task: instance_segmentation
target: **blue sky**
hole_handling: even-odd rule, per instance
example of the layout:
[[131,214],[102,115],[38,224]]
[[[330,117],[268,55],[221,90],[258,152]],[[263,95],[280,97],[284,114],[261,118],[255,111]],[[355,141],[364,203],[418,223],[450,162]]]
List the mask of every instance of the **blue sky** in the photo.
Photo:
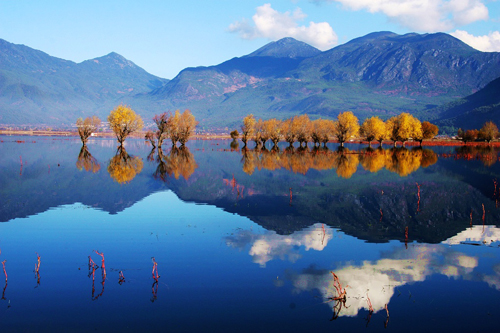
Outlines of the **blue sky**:
[[229,59],[250,53],[271,41],[290,36],[325,50],[374,31],[391,31],[401,34],[412,32],[426,33],[435,32],[449,32],[474,47],[483,51],[500,51],[500,0],[278,0],[274,1],[236,0],[175,0],[110,1],[102,0],[70,1],[0,0],[0,38],[12,43],[26,45],[57,57],[77,62],[102,56],[114,51],[127,58],[154,75],[171,79],[183,68],[189,67],[215,65]]

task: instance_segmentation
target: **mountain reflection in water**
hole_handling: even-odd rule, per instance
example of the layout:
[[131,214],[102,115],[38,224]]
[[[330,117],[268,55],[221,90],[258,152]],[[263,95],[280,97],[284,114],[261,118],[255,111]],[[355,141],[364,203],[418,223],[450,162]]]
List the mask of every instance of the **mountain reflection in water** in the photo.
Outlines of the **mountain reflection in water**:
[[[158,151],[141,140],[130,138],[117,152],[115,140],[91,139],[83,149],[78,138],[21,138],[1,137],[0,222],[0,262],[4,262],[9,284],[5,282],[0,303],[1,332],[37,331],[138,331],[146,329],[178,331],[317,331],[333,330],[357,331],[393,329],[399,331],[493,331],[498,327],[500,286],[499,235],[500,166],[497,148],[460,148],[452,147],[372,149],[348,143],[343,150],[331,143],[320,149],[239,150],[235,141],[189,141],[185,149],[173,147]],[[88,255],[94,256],[99,267],[91,264]]]

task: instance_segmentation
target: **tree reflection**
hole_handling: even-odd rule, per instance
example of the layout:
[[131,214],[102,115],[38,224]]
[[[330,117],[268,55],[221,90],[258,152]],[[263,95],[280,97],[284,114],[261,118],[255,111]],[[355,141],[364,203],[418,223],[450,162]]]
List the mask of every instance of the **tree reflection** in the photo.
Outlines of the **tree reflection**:
[[421,162],[421,154],[418,153],[421,151],[413,150],[409,150],[403,147],[398,148],[393,148],[388,151],[390,152],[385,165],[386,169],[392,172],[394,172],[403,177],[408,175],[412,173],[417,170],[420,166]]
[[359,163],[359,157],[357,154],[351,153],[348,149],[340,146],[336,153],[336,157],[334,160],[334,167],[338,176],[348,179],[357,171],[357,167]]
[[96,159],[90,153],[86,145],[83,145],[81,149],[76,163],[76,167],[80,170],[85,169],[85,171],[95,173],[99,171],[100,169],[100,165]]
[[371,173],[375,173],[385,167],[386,158],[387,158],[386,150],[379,148],[378,149],[366,148],[360,156],[360,162],[363,168]]
[[239,143],[237,139],[233,139],[233,140],[230,144],[230,148],[233,150],[238,150],[239,148]]
[[173,146],[168,155],[164,155],[162,149],[158,149],[158,154],[156,158],[158,165],[156,170],[153,176],[155,179],[159,179],[165,182],[168,178],[174,176],[176,180],[181,176],[187,181],[198,167],[193,155],[187,147],[183,146],[179,147]]
[[473,160],[479,160],[486,166],[491,166],[497,161],[497,157],[498,153],[492,146],[472,146],[467,145],[456,148],[456,154],[454,157],[458,159]]
[[403,177],[413,173],[421,167],[425,168],[437,162],[437,157],[436,153],[428,149],[416,148],[409,150],[403,147],[401,148],[393,148],[389,150],[389,154],[387,157],[385,166],[387,170],[394,172]]
[[296,173],[305,174],[311,169],[318,170],[336,169],[337,176],[344,178],[350,178],[357,171],[357,167],[360,162],[364,169],[370,172],[377,172],[383,168],[405,177],[421,167],[427,167],[437,162],[437,154],[431,150],[418,147],[411,150],[404,148],[395,148],[388,150],[367,148],[356,152],[340,146],[335,152],[323,147],[315,147],[311,150],[301,147],[296,149],[289,146],[284,151],[260,149],[250,150],[246,148],[242,149],[242,157],[243,171],[251,176],[256,170],[276,170],[282,168]]
[[142,159],[138,157],[129,155],[123,146],[120,146],[117,151],[116,155],[110,160],[107,170],[111,177],[117,182],[121,184],[127,183],[134,179],[136,175],[142,171],[143,165]]

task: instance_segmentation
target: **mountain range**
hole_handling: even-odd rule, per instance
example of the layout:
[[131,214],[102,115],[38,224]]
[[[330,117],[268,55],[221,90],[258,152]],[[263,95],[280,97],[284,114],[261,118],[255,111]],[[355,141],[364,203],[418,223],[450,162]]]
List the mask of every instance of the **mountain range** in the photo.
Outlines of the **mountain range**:
[[[375,32],[323,52],[305,43],[289,38],[270,43],[247,55],[231,59],[215,66],[186,68],[170,81],[150,74],[130,61],[115,53],[78,63],[60,59],[22,45],[15,45],[0,39],[0,124],[45,124],[55,126],[73,125],[77,118],[92,115],[105,119],[113,107],[121,103],[129,105],[148,122],[155,114],[170,110],[190,108],[203,129],[220,128],[237,128],[244,116],[250,113],[262,118],[286,118],[306,112],[312,118],[334,118],[341,112],[351,109],[361,120],[376,114],[384,119],[402,112],[410,112],[422,120],[435,120],[438,124],[451,128],[472,126],[469,118],[474,117],[479,125],[485,119],[500,122],[500,115],[495,107],[495,86],[492,81],[500,77],[500,52],[481,52],[445,33],[400,35],[390,32]],[[485,95],[492,96],[487,101]]]

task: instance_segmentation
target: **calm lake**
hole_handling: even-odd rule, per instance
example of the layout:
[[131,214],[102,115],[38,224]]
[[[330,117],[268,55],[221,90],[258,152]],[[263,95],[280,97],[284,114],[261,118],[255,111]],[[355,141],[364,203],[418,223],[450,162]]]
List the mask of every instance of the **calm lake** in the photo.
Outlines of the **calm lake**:
[[496,148],[450,147],[375,149],[353,144],[340,151],[337,144],[329,144],[327,149],[288,150],[284,144],[279,151],[243,151],[227,140],[188,141],[187,149],[173,149],[166,143],[161,155],[140,139],[126,139],[125,150],[117,151],[116,139],[92,139],[84,150],[78,138],[0,136],[0,290],[0,331],[5,332],[65,332],[158,330],[180,332],[207,331],[225,332],[260,331],[308,332],[317,330],[372,331],[496,331],[500,314],[500,183],[500,162]]

